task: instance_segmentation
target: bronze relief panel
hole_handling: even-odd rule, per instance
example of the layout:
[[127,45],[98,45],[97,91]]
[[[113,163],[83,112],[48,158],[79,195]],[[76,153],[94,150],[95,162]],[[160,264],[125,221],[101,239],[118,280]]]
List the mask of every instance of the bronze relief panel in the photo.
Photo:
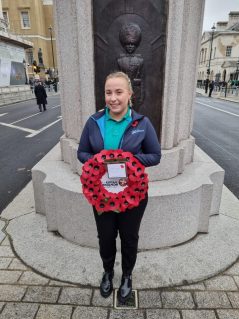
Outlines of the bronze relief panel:
[[167,18],[168,14],[168,0],[93,0],[94,45],[95,67],[95,82],[97,109],[104,108],[104,82],[107,75],[111,72],[120,70],[128,74],[131,80],[134,93],[132,101],[135,110],[149,117],[153,124],[159,137],[161,130],[163,89],[165,65],[166,43]]

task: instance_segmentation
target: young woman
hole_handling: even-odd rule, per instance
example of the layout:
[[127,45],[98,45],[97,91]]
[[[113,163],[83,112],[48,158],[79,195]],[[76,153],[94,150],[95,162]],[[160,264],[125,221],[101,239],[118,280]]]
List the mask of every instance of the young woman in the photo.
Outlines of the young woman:
[[[129,77],[124,72],[116,72],[111,74],[106,78],[105,87],[105,99],[106,105],[105,109],[96,113],[89,118],[83,130],[78,149],[78,158],[83,164],[95,154],[99,153],[102,149],[111,150],[121,149],[130,152],[146,167],[157,165],[160,161],[161,155],[160,145],[155,131],[151,123],[148,118],[135,112],[131,107],[132,88]],[[148,202],[148,195],[135,208],[126,210],[124,213],[106,212],[99,215],[94,207],[93,208],[98,234],[100,251],[100,255],[103,263],[104,271],[100,287],[101,295],[106,298],[110,295],[113,289],[112,281],[114,274],[114,265],[116,254],[116,238],[119,231],[121,242],[122,266],[122,278],[118,296],[119,301],[123,303],[131,296],[132,288],[132,272],[137,258],[138,236],[141,220]]]

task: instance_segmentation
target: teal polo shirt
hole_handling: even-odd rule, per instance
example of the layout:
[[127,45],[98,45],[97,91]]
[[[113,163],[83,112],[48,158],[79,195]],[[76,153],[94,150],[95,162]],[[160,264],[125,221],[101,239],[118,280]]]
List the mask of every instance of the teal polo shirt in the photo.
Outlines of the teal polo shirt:
[[104,149],[108,150],[110,149],[115,150],[119,148],[119,144],[127,126],[132,121],[131,114],[131,110],[129,107],[127,113],[123,116],[121,120],[117,121],[113,119],[110,115],[109,110],[110,109],[106,108],[105,117],[105,122],[104,143]]

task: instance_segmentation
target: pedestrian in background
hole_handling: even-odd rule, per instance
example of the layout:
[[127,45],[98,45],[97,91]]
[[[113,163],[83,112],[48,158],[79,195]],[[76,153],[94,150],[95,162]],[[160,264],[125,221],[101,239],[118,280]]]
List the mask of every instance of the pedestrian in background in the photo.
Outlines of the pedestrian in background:
[[211,81],[209,84],[209,97],[211,97],[212,92],[214,88],[214,81]]
[[[78,150],[78,158],[83,164],[95,154],[99,153],[103,149],[119,149],[130,152],[146,167],[157,165],[160,161],[161,154],[160,145],[155,131],[149,119],[143,115],[136,113],[131,106],[132,86],[129,78],[123,71],[110,74],[106,79],[105,86],[105,99],[106,105],[105,109],[96,113],[89,118],[82,133]],[[122,277],[118,295],[119,302],[123,303],[130,298],[132,290],[132,271],[136,263],[140,223],[147,205],[148,199],[147,193],[146,197],[140,202],[138,206],[131,209],[127,209],[124,213],[117,213],[113,211],[105,212],[99,215],[95,207],[93,206],[94,213],[98,234],[100,250],[100,255],[103,263],[104,271],[100,286],[100,292],[102,296],[106,298],[112,293],[113,287],[112,281],[114,274],[114,266],[116,254],[116,238],[119,231],[121,242],[122,266]],[[133,134],[133,128],[132,123],[137,123],[137,134]]]
[[43,105],[43,110],[46,111],[47,97],[46,91],[44,87],[40,81],[35,83],[37,84],[36,85],[34,91],[37,100],[37,104],[39,107],[40,112],[42,112],[42,107]]

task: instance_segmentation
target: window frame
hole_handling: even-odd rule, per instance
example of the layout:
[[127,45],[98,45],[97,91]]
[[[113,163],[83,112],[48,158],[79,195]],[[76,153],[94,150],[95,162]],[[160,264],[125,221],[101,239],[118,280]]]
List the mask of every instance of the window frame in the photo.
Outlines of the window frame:
[[34,60],[34,56],[33,49],[31,48],[29,49],[27,49],[26,52],[26,59],[28,64],[32,65]]
[[[9,15],[8,10],[3,10],[2,12],[4,21],[6,22],[6,28],[9,29],[10,27]],[[8,19],[5,19],[4,14],[6,14],[6,18]]]
[[[20,10],[20,14],[21,26],[22,29],[31,29],[31,25],[30,14],[29,10],[25,9],[26,10]],[[28,16],[29,26],[24,26],[23,15],[21,14],[26,13],[27,13]]]
[[[3,10],[2,12],[3,16],[3,18],[9,25],[9,17],[8,10]],[[6,14],[7,19],[4,18],[4,14]]]
[[[226,46],[226,51],[225,56],[227,57],[231,57],[232,51],[232,46]],[[229,53],[229,49],[230,47],[230,51]]]

